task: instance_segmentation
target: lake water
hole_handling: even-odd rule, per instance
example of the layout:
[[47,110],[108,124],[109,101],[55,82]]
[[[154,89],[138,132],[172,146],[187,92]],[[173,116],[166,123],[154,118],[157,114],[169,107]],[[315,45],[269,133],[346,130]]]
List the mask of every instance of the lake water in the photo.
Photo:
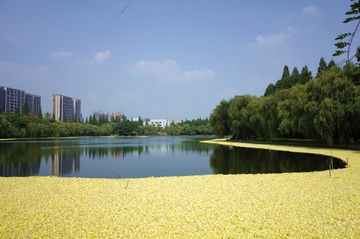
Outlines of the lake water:
[[[0,176],[48,176],[102,178],[117,178],[119,173],[120,178],[135,178],[148,177],[202,175],[213,174],[223,174],[303,172],[326,170],[329,168],[329,157],[325,156],[243,148],[200,143],[199,141],[213,138],[211,137],[155,137],[133,138],[104,138],[98,137],[61,139],[2,141],[0,145]],[[334,159],[334,168],[341,168],[345,166],[343,161]]]

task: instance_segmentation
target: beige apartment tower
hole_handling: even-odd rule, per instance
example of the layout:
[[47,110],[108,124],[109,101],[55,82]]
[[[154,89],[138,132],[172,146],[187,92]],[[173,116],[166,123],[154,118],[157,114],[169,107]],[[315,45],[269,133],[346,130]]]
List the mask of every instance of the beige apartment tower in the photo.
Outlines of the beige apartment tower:
[[78,120],[78,122],[81,118],[81,100],[58,94],[52,94],[52,113],[55,117],[55,120],[59,121],[63,121],[65,116],[67,121],[68,122],[73,121],[75,114]]

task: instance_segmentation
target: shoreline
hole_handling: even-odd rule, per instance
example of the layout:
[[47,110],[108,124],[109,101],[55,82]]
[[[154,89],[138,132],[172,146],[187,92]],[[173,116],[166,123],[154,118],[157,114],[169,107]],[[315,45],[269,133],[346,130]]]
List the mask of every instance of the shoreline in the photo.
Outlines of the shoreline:
[[326,149],[238,143],[216,139],[201,142],[207,143],[285,151],[323,154],[349,160],[349,168],[332,170],[330,179],[329,171],[294,173],[185,176],[177,177],[158,177],[127,179],[102,179],[47,177],[8,178],[0,177],[0,234],[4,237],[29,237],[62,238],[66,237],[153,238],[255,238],[360,238],[360,151],[336,149]]

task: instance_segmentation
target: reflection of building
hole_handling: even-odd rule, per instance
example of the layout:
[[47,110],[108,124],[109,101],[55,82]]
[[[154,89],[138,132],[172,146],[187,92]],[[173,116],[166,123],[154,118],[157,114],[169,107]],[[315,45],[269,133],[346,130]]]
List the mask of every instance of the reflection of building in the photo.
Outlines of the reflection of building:
[[0,165],[0,176],[4,177],[19,176],[29,176],[38,175],[39,173],[39,162],[37,161],[33,161],[35,162],[27,163],[26,164],[26,168],[22,167],[25,165],[19,163],[16,167],[13,163],[12,163],[8,165]]
[[116,152],[114,152],[113,155],[113,157],[117,158],[121,158],[122,152],[120,151]]
[[61,151],[60,153],[56,153],[52,159],[51,158],[50,169],[50,175],[57,176],[59,176],[69,174],[73,172],[76,172],[80,170],[80,154],[75,154],[75,155],[71,153],[65,154],[66,153],[61,154]]
[[57,94],[52,94],[52,114],[55,114],[55,120],[59,121],[63,121],[64,116],[66,116],[67,121],[73,121],[75,115],[75,113],[78,120],[81,119],[81,100]]
[[16,108],[19,108],[21,114],[23,109],[22,108],[25,102],[25,99],[28,103],[28,109],[30,114],[34,108],[34,114],[37,115],[40,109],[41,105],[41,97],[33,94],[25,93],[25,91],[7,87],[1,86],[0,87],[0,106],[3,112],[6,112],[8,109],[11,114],[15,113]]

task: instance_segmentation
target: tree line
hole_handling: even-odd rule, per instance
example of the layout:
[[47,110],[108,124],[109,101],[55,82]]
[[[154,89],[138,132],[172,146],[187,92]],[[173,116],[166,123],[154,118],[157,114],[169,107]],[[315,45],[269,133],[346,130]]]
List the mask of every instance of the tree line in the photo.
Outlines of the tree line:
[[26,100],[21,115],[18,107],[13,115],[8,112],[3,113],[0,107],[0,138],[25,138],[48,137],[90,136],[100,136],[115,135],[124,136],[147,135],[165,135],[208,135],[212,133],[208,119],[203,120],[201,119],[190,121],[176,125],[172,124],[163,128],[159,125],[155,126],[146,124],[144,126],[141,117],[139,117],[139,121],[128,120],[125,116],[121,122],[120,119],[109,122],[106,117],[100,117],[96,119],[95,115],[91,116],[84,122],[77,119],[76,115],[73,120],[68,122],[66,118],[62,121],[56,121],[54,115],[51,119],[48,112],[45,118],[42,117],[41,108],[37,117],[27,111]]
[[290,75],[288,66],[284,66],[283,76],[274,84],[270,84],[266,89],[264,96],[259,97],[248,95],[236,96],[228,101],[222,100],[211,113],[210,123],[216,136],[220,138],[230,134],[235,139],[255,137],[266,138],[287,138],[291,137],[320,140],[325,140],[331,147],[335,138],[344,143],[347,139],[352,141],[360,136],[360,66],[352,63],[347,64],[341,68],[332,61],[328,64],[321,58],[316,78],[311,77],[311,73],[305,66],[299,75],[296,66]]

